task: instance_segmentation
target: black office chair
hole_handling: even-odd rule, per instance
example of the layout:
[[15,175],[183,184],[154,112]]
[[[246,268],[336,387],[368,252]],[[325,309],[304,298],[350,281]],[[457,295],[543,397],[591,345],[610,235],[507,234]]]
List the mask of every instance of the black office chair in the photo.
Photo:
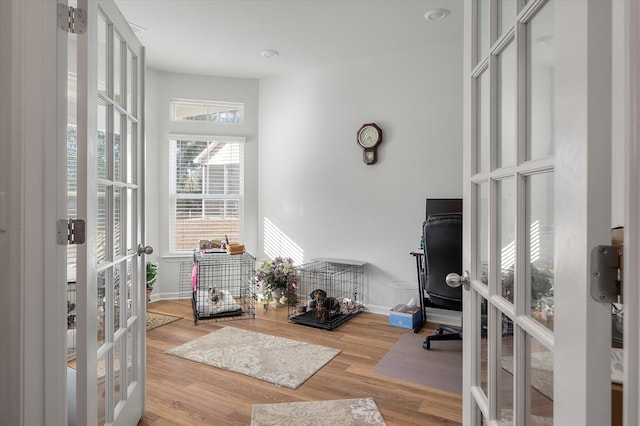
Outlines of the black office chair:
[[[423,224],[424,256],[424,273],[423,282],[426,295],[425,306],[458,311],[462,311],[462,286],[455,288],[449,287],[446,282],[446,275],[452,272],[460,274],[462,269],[462,214],[458,213],[432,214]],[[447,340],[462,340],[462,330],[441,324],[434,334],[427,337],[423,344],[423,348],[429,350],[432,341]]]

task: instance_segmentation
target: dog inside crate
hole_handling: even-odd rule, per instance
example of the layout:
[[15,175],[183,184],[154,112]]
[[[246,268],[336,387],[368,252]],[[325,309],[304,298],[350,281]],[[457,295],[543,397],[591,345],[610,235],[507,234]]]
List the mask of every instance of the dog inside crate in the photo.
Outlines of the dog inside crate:
[[355,303],[350,299],[345,297],[340,298],[328,297],[326,291],[319,289],[315,289],[309,296],[307,300],[303,301],[299,298],[294,314],[302,314],[310,311],[314,311],[317,320],[321,321],[325,321],[339,314],[348,314],[356,310],[359,305]]
[[242,312],[242,306],[236,302],[235,298],[228,290],[224,290],[213,287],[209,287],[208,290],[197,290],[196,299],[196,307],[200,316],[207,316],[224,313]]
[[306,325],[327,329],[333,329],[364,310],[363,296],[364,292],[363,264],[345,264],[317,260],[299,267],[298,275],[299,281],[297,292],[297,303],[289,316],[290,321]]
[[232,319],[255,318],[254,298],[251,288],[251,280],[254,274],[255,260],[250,254],[244,254],[231,256],[226,254],[205,255],[195,255],[192,276],[192,303],[195,325],[199,320],[210,319]]

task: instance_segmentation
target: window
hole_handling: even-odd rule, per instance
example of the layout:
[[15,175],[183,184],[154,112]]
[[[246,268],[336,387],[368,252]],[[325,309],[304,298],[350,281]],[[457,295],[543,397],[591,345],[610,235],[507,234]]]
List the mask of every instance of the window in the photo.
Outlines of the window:
[[171,119],[174,121],[197,121],[238,124],[243,122],[244,110],[244,103],[212,101],[182,100],[173,99],[171,102]]
[[242,240],[243,232],[244,162],[244,137],[210,137],[174,136],[170,141],[170,197],[171,209],[170,232],[170,253],[175,254],[189,253],[197,248],[200,239],[215,240],[224,239],[226,235],[231,242],[238,242]]

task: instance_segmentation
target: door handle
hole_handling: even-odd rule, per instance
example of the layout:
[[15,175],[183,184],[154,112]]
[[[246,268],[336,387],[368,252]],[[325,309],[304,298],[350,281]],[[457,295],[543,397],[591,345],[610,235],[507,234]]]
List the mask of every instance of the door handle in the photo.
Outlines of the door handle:
[[465,271],[462,277],[456,273],[449,273],[446,277],[446,282],[449,287],[456,288],[463,284],[465,290],[469,290],[470,284],[469,275],[468,271]]
[[146,254],[148,255],[153,253],[153,248],[150,246],[143,246],[142,244],[138,244],[137,251],[138,256],[141,256],[142,254]]

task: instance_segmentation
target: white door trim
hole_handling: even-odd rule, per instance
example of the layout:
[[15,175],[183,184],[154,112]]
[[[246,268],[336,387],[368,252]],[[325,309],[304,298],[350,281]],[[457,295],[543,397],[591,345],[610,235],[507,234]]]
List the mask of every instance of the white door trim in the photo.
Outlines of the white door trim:
[[554,424],[561,425],[575,424],[598,426],[611,423],[610,351],[611,339],[611,304],[597,302],[590,296],[590,250],[597,245],[611,243],[611,11],[611,2],[555,1],[556,37],[556,196],[556,269],[555,273],[556,293],[556,312],[554,352]]
[[635,0],[627,0],[625,6],[625,90],[627,96],[625,100],[625,192],[625,200],[624,221],[625,225],[624,266],[624,348],[624,367],[625,373],[623,393],[623,423],[628,426],[640,424],[640,392],[639,388],[640,378],[640,328],[640,290],[637,284],[640,271],[640,263],[638,259],[640,252],[640,218],[637,214],[640,210],[640,123],[640,84],[638,80],[640,73],[640,56],[638,52],[640,48],[640,4]]
[[58,203],[59,183],[67,169],[57,161],[60,142],[58,84],[60,78],[57,59],[60,36],[57,26],[57,2],[10,0],[2,3],[2,36],[8,36],[12,46],[2,45],[3,65],[1,86],[10,94],[2,111],[10,130],[2,135],[2,177],[0,191],[6,193],[6,231],[0,232],[0,245],[7,248],[0,262],[2,273],[2,324],[11,324],[0,332],[3,344],[0,372],[3,378],[0,394],[0,424],[66,424],[65,293],[60,291],[65,285],[64,247],[56,244],[56,219],[64,217],[64,203]]
[[[467,72],[473,68],[472,61],[472,43],[475,24],[472,1],[465,1],[464,5],[463,28],[465,27],[463,45],[463,124],[463,144],[470,140],[476,131],[472,117],[474,98],[472,87],[472,79],[468,77]],[[462,416],[464,425],[478,425],[477,413],[474,407],[474,398],[471,393],[471,382],[469,378],[476,375],[476,367],[473,357],[469,356],[475,348],[475,342],[465,336],[463,340],[463,374],[462,397]],[[463,269],[468,269],[471,262],[471,218],[475,217],[474,208],[474,203],[470,202],[471,198],[470,185],[466,184],[470,179],[471,153],[469,149],[463,149],[463,210],[466,214],[463,214]],[[463,295],[463,318],[476,318],[475,305],[473,298],[473,293],[465,291]]]

